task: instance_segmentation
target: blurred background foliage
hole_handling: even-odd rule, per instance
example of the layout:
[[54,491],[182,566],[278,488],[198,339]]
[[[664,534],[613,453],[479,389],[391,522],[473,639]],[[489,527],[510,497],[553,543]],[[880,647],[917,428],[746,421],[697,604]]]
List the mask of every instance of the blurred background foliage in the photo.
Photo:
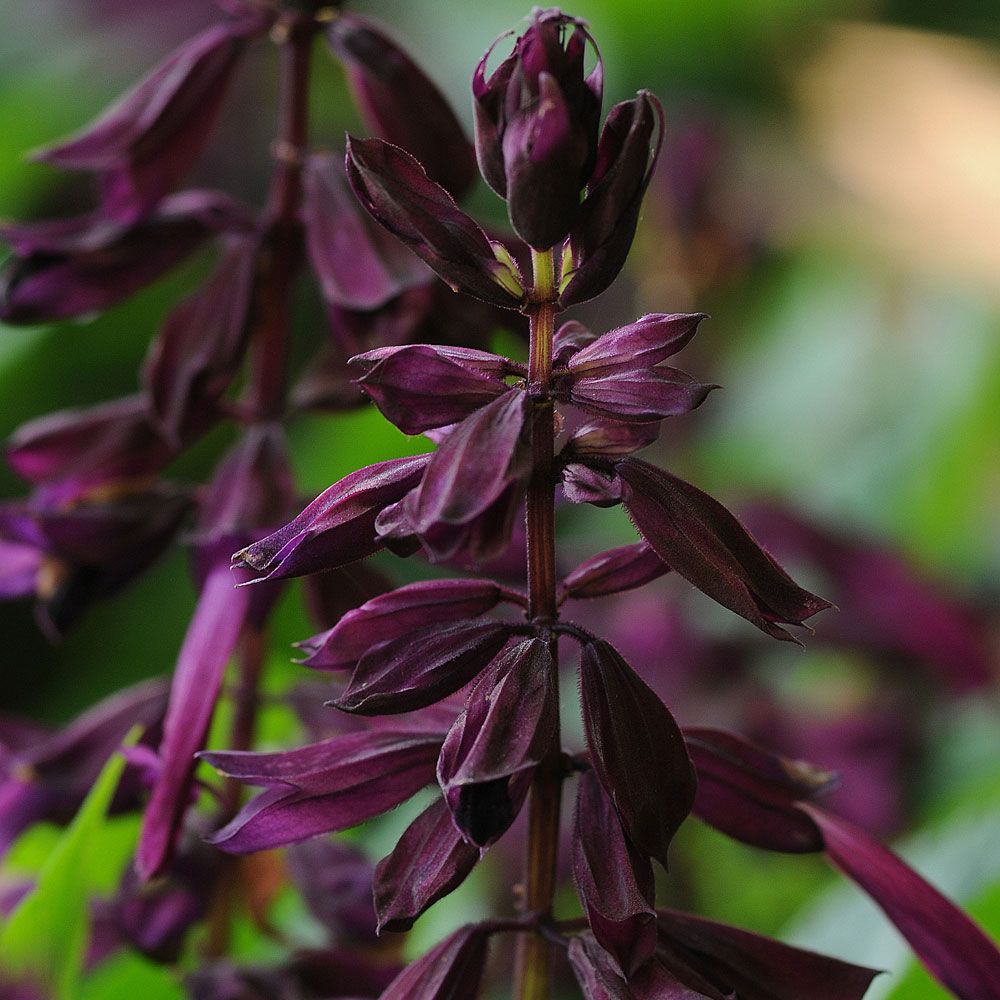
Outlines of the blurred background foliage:
[[[571,11],[590,20],[606,61],[609,104],[647,86],[665,102],[668,139],[630,264],[619,285],[585,316],[604,329],[648,311],[700,309],[712,313],[684,360],[688,371],[726,387],[696,414],[666,431],[659,447],[670,466],[728,502],[774,497],[827,526],[894,546],[953,592],[992,610],[992,656],[996,669],[1000,546],[1000,18],[990,0],[701,0],[581,0]],[[168,49],[215,15],[205,0],[40,0],[29,5],[7,0],[0,46],[0,216],[24,219],[49,216],[85,205],[88,190],[22,155],[84,123]],[[993,690],[927,705],[906,676],[894,679],[891,713],[920,712],[922,750],[900,789],[904,854],[1000,934],[1000,715]],[[878,914],[814,860],[763,856],[690,823],[677,849],[680,898],[703,912],[894,971],[872,993],[915,1000],[945,995],[917,970]],[[98,607],[56,648],[41,638],[24,603],[0,605],[4,681],[0,708],[58,724],[126,682],[170,670],[195,597],[183,555],[176,552],[125,593]],[[197,285],[208,260],[196,260],[100,318],[40,328],[0,330],[0,435],[35,415],[130,393],[152,333],[172,302]],[[359,0],[352,8],[382,19],[430,71],[470,122],[468,79],[484,48],[527,13],[521,1],[464,4],[450,0]],[[249,66],[198,177],[259,201],[266,175],[275,67],[266,46]],[[295,463],[306,496],[360,465],[418,448],[369,409],[344,416],[306,418],[293,431]],[[759,689],[816,715],[877,681],[844,654],[782,653],[758,674]],[[316,141],[340,149],[344,130],[358,128],[338,66],[317,52]],[[124,995],[124,983],[159,998],[179,995],[170,974],[134,957],[115,959],[88,978],[83,996]],[[495,870],[487,868],[417,926],[413,951],[486,906]],[[274,625],[270,682],[277,691],[302,678],[285,650],[313,630],[290,597]],[[568,548],[630,540],[628,525],[609,511],[571,511],[566,518]],[[108,846],[91,854],[90,886],[111,886],[125,861],[121,819],[96,832]],[[7,860],[8,871],[34,871],[59,837],[45,829],[32,832]],[[227,442],[220,431],[183,458],[174,475],[199,482]],[[395,817],[355,835],[376,857],[402,825]],[[297,738],[293,723],[277,709],[265,719],[264,737],[281,746]],[[500,202],[482,185],[470,203],[475,213],[499,223]],[[21,485],[0,468],[0,496],[19,496]],[[320,338],[307,302],[303,307],[304,342]],[[247,927],[246,951],[259,958],[263,940]],[[286,920],[304,920],[292,901]]]

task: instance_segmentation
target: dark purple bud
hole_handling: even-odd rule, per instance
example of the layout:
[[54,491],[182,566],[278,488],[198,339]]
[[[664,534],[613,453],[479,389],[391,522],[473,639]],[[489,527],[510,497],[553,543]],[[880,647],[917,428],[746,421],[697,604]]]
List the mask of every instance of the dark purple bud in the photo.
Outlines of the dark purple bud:
[[382,994],[379,1000],[474,1000],[478,996],[487,955],[490,931],[487,926],[467,924],[404,969]]
[[683,732],[698,778],[698,787],[693,811],[698,818],[733,838],[760,848],[790,853],[809,853],[823,850],[823,840],[816,826],[798,807],[799,802],[814,799],[828,792],[836,783],[836,776],[816,769],[801,761],[792,761],[769,752],[738,736],[712,729],[692,728]]
[[573,356],[583,348],[595,341],[598,336],[578,321],[570,320],[560,326],[554,333],[552,351],[553,363],[554,367],[565,367]]
[[623,485],[623,504],[641,534],[662,559],[698,589],[775,638],[796,641],[779,623],[800,625],[808,618],[832,605],[798,586],[756,542],[724,506],[692,485],[638,459],[626,458],[616,466]]
[[614,548],[587,559],[573,570],[562,580],[561,589],[565,597],[576,599],[589,599],[623,592],[641,587],[671,571],[644,541],[635,544]]
[[437,526],[454,526],[466,524],[483,514],[515,483],[525,475],[525,452],[522,439],[530,404],[526,392],[510,391],[499,397],[464,420],[452,430],[430,458],[418,488],[407,497],[402,506],[415,534],[424,535]]
[[570,456],[609,458],[613,459],[627,456],[654,443],[659,435],[660,425],[658,421],[643,424],[623,423],[612,421],[600,421],[588,424],[576,430],[564,447],[563,454]]
[[537,637],[510,648],[471,690],[465,710],[450,730],[443,744],[437,770],[439,781],[458,828],[473,843],[484,848],[495,841],[513,823],[525,799],[534,770],[549,751],[557,724],[558,703],[552,680],[552,661],[549,646]]
[[419,162],[402,149],[378,139],[360,140],[351,137],[348,142],[347,163],[348,178],[362,205],[385,227],[405,243],[451,287],[505,308],[518,308],[524,296],[523,284],[510,255],[499,243],[492,243],[478,224],[462,211],[448,192],[429,178]]
[[595,937],[614,958],[622,974],[627,978],[652,957],[656,948],[655,886],[653,871],[649,858],[641,854],[628,839],[613,805],[593,771],[582,774],[578,785],[573,852],[573,870],[576,887]]
[[461,884],[479,861],[482,851],[465,840],[454,824],[451,812],[443,799],[436,799],[404,832],[393,851],[377,865],[375,874],[374,895],[379,924],[378,931],[407,931],[422,913]]
[[[781,1000],[862,1000],[877,972],[873,970],[786,945],[773,939],[676,911],[660,910],[657,916],[663,948],[661,962],[679,979],[689,983],[692,972],[717,988],[718,995]],[[646,997],[640,985],[637,996]]]
[[[580,670],[583,717],[593,769],[614,803],[627,833],[638,849],[667,867],[667,853],[671,839],[692,808],[696,789],[695,774],[680,731],[668,709],[609,643],[599,639],[583,645]],[[651,785],[647,775],[656,773],[658,780]]]
[[568,402],[590,413],[628,422],[646,423],[691,412],[703,403],[711,391],[720,386],[713,384],[702,384],[680,370],[666,367],[656,369],[619,372],[594,378],[579,378],[573,382],[566,397]]
[[54,503],[65,504],[76,500],[93,489],[122,481],[134,482],[158,473],[173,457],[174,451],[157,431],[149,412],[149,405],[145,396],[137,395],[103,403],[84,409],[64,410],[37,418],[21,426],[9,440],[6,456],[8,463],[18,475],[43,489],[46,499]]
[[707,318],[706,313],[690,314],[648,314],[633,323],[607,332],[575,353],[568,361],[569,370],[580,377],[595,378],[625,372],[632,372],[656,366],[685,347],[695,334],[701,321]]
[[267,579],[280,579],[337,567],[372,554],[382,547],[374,528],[376,518],[385,506],[398,500],[418,482],[428,462],[428,455],[396,459],[369,466],[349,475],[326,490],[284,527],[236,553],[233,558],[236,565],[246,567]]
[[153,214],[129,228],[92,215],[73,220],[0,228],[0,235],[12,243],[17,254],[0,270],[0,321],[12,324],[36,324],[101,312],[124,300],[184,260],[212,235],[227,231],[245,230],[248,224],[247,212],[226,196],[213,192],[187,191],[164,200]]
[[257,16],[213,26],[187,41],[87,127],[67,141],[36,154],[37,158],[61,168],[94,171],[102,176],[102,213],[130,224],[145,215],[183,177],[199,155],[217,117],[232,73],[250,38],[266,29],[266,19]]
[[206,579],[177,660],[159,754],[162,766],[145,812],[136,858],[136,867],[142,879],[149,879],[163,871],[171,859],[184,816],[190,803],[196,751],[203,749],[227,663],[237,644],[250,604],[250,591],[235,588],[232,574],[226,563],[219,563]]
[[427,627],[429,622],[444,625],[478,617],[490,611],[506,597],[497,583],[487,580],[455,579],[417,582],[377,596],[345,614],[334,628],[298,645],[308,654],[304,662],[310,667],[335,670],[352,668],[363,655],[374,646],[402,637]]
[[573,503],[590,503],[599,507],[617,506],[622,500],[622,485],[617,473],[579,463],[571,462],[563,467],[560,475],[565,498]]
[[961,1000],[997,1000],[1000,996],[1000,952],[983,931],[947,899],[890,851],[856,827],[813,806],[803,804],[802,809],[816,824],[822,835],[828,858],[871,897],[883,910],[934,976]]
[[393,350],[370,366],[366,354],[352,360],[352,365],[365,372],[356,383],[376,404],[382,413],[403,432],[410,435],[457,423],[498,397],[512,390],[500,379],[481,374],[449,359],[444,353],[429,345],[414,345]]
[[348,183],[342,159],[331,154],[314,154],[306,158],[303,175],[303,197],[302,216],[305,226],[307,247],[312,267],[318,278],[327,303],[341,308],[367,310],[381,306],[407,289],[425,284],[432,279],[425,265],[410,251],[380,226],[361,208]]
[[363,853],[348,844],[328,838],[318,838],[286,848],[285,859],[290,875],[310,911],[327,929],[335,941],[347,937],[368,945],[376,932],[376,918],[372,901],[373,883],[373,866]]
[[356,15],[342,14],[330,23],[327,36],[331,48],[344,64],[353,94],[367,126],[376,135],[407,151],[426,167],[428,175],[456,198],[460,198],[473,184],[476,172],[473,148],[443,94],[406,53],[370,21]]
[[578,221],[569,235],[573,266],[563,275],[560,303],[564,307],[585,301],[603,292],[618,275],[627,257],[634,236],[642,201],[658,156],[663,134],[663,111],[657,99],[644,90],[634,100],[617,104],[608,115],[598,149],[597,164],[589,185],[587,196],[580,207]]
[[431,625],[375,645],[362,656],[355,669],[348,687],[331,703],[344,711],[366,715],[380,715],[407,712],[436,703],[461,688],[487,667],[509,641],[512,626],[502,622],[472,620],[449,625]]
[[399,805],[433,780],[435,765],[442,741],[439,732],[373,730],[351,733],[285,752],[267,753],[237,752],[207,752],[199,755],[216,769],[247,784],[264,786],[266,790],[248,803],[233,820],[209,839],[227,853],[242,854],[304,841],[320,834],[346,829]]
[[257,241],[252,237],[232,238],[216,270],[203,287],[172,310],[152,344],[143,369],[143,382],[149,394],[152,409],[169,441],[179,443],[188,437],[187,429],[204,421],[203,411],[211,412],[236,375],[247,343],[248,321],[257,262]]

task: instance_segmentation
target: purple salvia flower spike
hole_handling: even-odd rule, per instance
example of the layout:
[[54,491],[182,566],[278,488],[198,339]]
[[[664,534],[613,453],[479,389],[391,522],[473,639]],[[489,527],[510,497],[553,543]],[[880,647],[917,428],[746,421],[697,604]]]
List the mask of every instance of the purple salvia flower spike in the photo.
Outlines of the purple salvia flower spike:
[[648,314],[633,323],[612,330],[583,346],[568,359],[569,370],[580,377],[595,378],[627,371],[631,372],[654,367],[684,348],[694,336],[700,323],[707,317],[704,313],[688,314]]
[[320,834],[347,829],[400,804],[434,780],[434,769],[442,738],[438,733],[375,731],[361,731],[282,753],[210,752],[199,755],[217,769],[245,783],[265,786],[265,791],[249,802],[229,824],[209,839],[227,853],[242,854],[304,841]]
[[377,596],[349,612],[329,631],[299,644],[308,655],[304,662],[311,667],[323,669],[351,669],[371,647],[426,628],[430,620],[440,626],[478,617],[490,611],[507,597],[498,584],[488,580],[459,579],[425,581],[407,585]]
[[569,240],[572,253],[572,266],[563,276],[559,303],[564,307],[583,302],[603,292],[617,276],[625,262],[635,233],[643,196],[651,178],[662,140],[663,112],[658,100],[649,92],[641,92],[636,99],[615,106],[609,114],[602,133],[595,172]]
[[496,840],[513,823],[523,803],[534,769],[550,749],[558,715],[557,695],[552,684],[551,654],[545,641],[535,638],[511,647],[479,681],[470,693],[466,708],[446,736],[438,764],[438,779],[459,830],[473,843],[484,848]]
[[466,841],[453,822],[451,811],[443,799],[436,799],[405,830],[393,851],[379,863],[375,871],[374,892],[379,931],[407,931],[422,913],[461,884],[479,861],[482,852],[478,847]]
[[[581,696],[585,729],[593,768],[614,803],[628,834],[638,849],[667,867],[667,851],[672,837],[692,808],[697,781],[680,731],[667,708],[610,644],[600,639],[583,645],[580,664]],[[655,774],[659,780],[651,785],[646,775]]]
[[490,930],[488,926],[468,923],[403,970],[382,994],[379,1000],[474,1000],[478,997],[487,956]]
[[822,836],[827,857],[879,905],[933,975],[960,1000],[998,1000],[1000,996],[1000,950],[975,923],[939,892],[885,847],[853,825],[814,806],[803,804],[802,809],[815,823]]
[[625,371],[594,378],[579,378],[573,381],[566,398],[570,403],[586,412],[627,422],[647,423],[688,413],[699,407],[718,385],[699,383],[681,370],[666,367],[650,370]]
[[144,216],[184,176],[201,151],[220,110],[230,78],[250,38],[266,30],[267,20],[259,16],[214,26],[189,39],[84,130],[67,141],[36,153],[36,158],[65,169],[95,171],[102,177],[102,212],[129,225]]
[[85,217],[69,232],[70,223],[61,224],[59,239],[51,239],[52,225],[4,227],[0,235],[14,244],[17,255],[5,263],[0,274],[0,321],[12,324],[36,324],[82,316],[108,309],[132,295],[187,258],[214,234],[245,229],[249,221],[244,209],[228,197],[212,192],[186,192],[166,198],[153,213],[129,228],[94,217]]
[[511,638],[511,625],[489,620],[473,620],[452,624],[432,625],[373,646],[360,658],[348,686],[331,704],[344,711],[366,715],[381,715],[408,712],[434,704],[463,687],[489,665]]
[[639,852],[629,840],[614,807],[593,771],[581,775],[577,793],[573,858],[574,880],[594,935],[615,960],[626,979],[653,957],[656,947],[655,884],[650,859]]
[[770,556],[762,550],[730,512],[717,501],[690,484],[635,458],[627,458],[616,465],[624,486],[623,504],[643,537],[666,563],[700,590],[775,638],[796,641],[780,624],[801,624],[808,618],[832,605],[795,584]]
[[349,180],[362,205],[384,226],[405,243],[451,287],[505,308],[516,309],[524,298],[524,290],[508,253],[490,241],[480,226],[460,209],[446,190],[429,178],[420,163],[402,149],[380,140],[349,138],[346,164]]
[[305,163],[303,177],[304,200],[301,213],[305,227],[306,245],[313,270],[317,276],[327,304],[345,309],[370,310],[381,306],[410,288],[427,284],[432,278],[426,266],[409,250],[374,221],[359,205],[348,183],[342,158],[325,153],[309,155]]
[[641,424],[627,423],[611,420],[601,420],[586,424],[575,431],[566,444],[561,455],[564,459],[573,457],[607,459],[615,459],[625,457],[654,443],[659,436],[660,425],[658,421]]
[[467,192],[475,180],[475,161],[473,148],[447,101],[438,88],[407,54],[370,21],[356,15],[343,14],[332,22],[327,31],[327,38],[333,52],[344,64],[352,91],[366,124],[375,135],[409,152],[424,166],[429,176],[457,199]]
[[233,557],[235,564],[258,573],[262,579],[290,577],[337,567],[372,554],[382,546],[374,530],[376,517],[386,505],[394,502],[417,484],[428,462],[428,455],[386,461],[363,469],[346,477],[326,490],[284,527],[239,551]]
[[248,323],[254,287],[258,245],[256,237],[233,237],[215,271],[202,288],[176,306],[168,316],[150,348],[143,370],[143,382],[149,394],[151,407],[167,439],[178,445],[190,437],[190,430],[204,423],[236,375],[247,344],[249,329]]
[[370,366],[363,362],[353,365],[365,371],[356,383],[376,404],[385,417],[407,434],[418,434],[431,429],[455,424],[510,390],[502,380],[481,374],[451,360],[431,346],[415,345],[398,349]]
[[564,577],[561,584],[561,591],[565,598],[586,599],[615,594],[638,588],[668,573],[670,569],[645,542],[641,542],[608,550],[586,560]]

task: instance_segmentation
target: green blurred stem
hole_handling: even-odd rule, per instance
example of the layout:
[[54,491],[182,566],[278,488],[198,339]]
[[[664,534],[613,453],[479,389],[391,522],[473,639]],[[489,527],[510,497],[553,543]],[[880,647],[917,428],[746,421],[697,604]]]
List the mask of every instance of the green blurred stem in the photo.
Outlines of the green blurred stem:
[[[548,395],[552,373],[552,347],[556,310],[555,261],[551,250],[543,252],[533,251],[534,287],[528,312],[530,323],[529,388],[536,400],[530,424],[532,472],[527,491],[526,512],[528,561],[529,616],[538,623],[552,622],[557,618],[554,504],[554,407]],[[558,852],[561,787],[563,778],[558,723],[551,750],[535,771],[530,795],[526,879],[523,903],[525,913],[551,918],[555,889]],[[539,933],[522,934],[517,959],[515,996],[521,1000],[547,1000],[551,991],[551,946]],[[558,653],[554,636],[549,640],[552,657],[552,683],[558,692]]]

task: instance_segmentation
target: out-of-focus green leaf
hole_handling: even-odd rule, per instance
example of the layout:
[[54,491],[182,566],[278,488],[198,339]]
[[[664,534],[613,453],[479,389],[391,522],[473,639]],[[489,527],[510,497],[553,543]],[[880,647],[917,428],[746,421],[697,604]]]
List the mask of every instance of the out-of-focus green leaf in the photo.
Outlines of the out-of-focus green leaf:
[[181,983],[172,971],[133,952],[124,952],[105,961],[85,978],[74,1000],[103,1000],[134,997],[144,1000],[183,1000],[186,994]]
[[88,873],[103,859],[96,857],[96,840],[125,765],[124,757],[116,753],[108,761],[73,821],[59,840],[39,874],[35,887],[20,903],[0,930],[0,969],[14,977],[33,977],[45,984],[57,1000],[69,1000],[75,996],[87,940]]

